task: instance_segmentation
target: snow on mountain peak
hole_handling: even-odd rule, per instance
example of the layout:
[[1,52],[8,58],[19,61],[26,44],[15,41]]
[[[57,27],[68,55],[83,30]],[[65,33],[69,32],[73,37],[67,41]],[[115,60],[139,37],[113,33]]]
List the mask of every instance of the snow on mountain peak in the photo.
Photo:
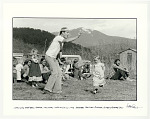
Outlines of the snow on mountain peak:
[[91,29],[87,29],[83,27],[81,27],[81,32],[91,34],[92,32],[92,30]]

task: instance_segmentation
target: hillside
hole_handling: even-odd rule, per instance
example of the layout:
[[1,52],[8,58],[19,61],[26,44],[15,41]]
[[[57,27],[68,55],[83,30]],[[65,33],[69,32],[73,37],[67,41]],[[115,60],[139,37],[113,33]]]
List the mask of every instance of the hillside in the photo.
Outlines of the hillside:
[[[112,65],[114,61],[114,59],[119,58],[118,54],[117,53],[119,52],[127,49],[130,48],[136,49],[136,41],[137,40],[118,37],[108,36],[100,32],[91,30],[91,33],[89,33],[85,32],[77,41],[78,42],[70,43],[72,42],[66,43],[64,44],[63,53],[64,54],[73,55],[78,54],[76,55],[81,55],[82,58],[88,60],[92,61],[94,56],[97,55],[99,55],[101,59],[101,61],[105,63],[106,69],[106,73],[107,75],[110,71],[110,68]],[[39,53],[44,54],[44,53],[47,49],[55,36],[54,34],[44,31],[38,29],[26,28],[13,28],[13,50],[14,54],[16,52],[28,53],[30,52],[32,48],[37,48],[39,52]],[[99,36],[103,36],[104,40],[103,39],[99,40],[99,44],[94,42],[98,42],[98,38],[97,41],[96,41],[94,37],[92,40],[90,40],[91,36],[95,37],[97,36],[93,36],[98,34]],[[70,31],[72,36],[77,34],[80,29],[78,29],[76,30]],[[81,45],[77,43],[79,43],[80,40]]]
[[[37,29],[29,28],[13,28],[13,52],[17,52],[28,53],[30,52],[32,48],[37,48],[39,52],[40,53],[44,53],[47,49],[55,36],[55,35],[52,34],[48,32]],[[76,54],[80,55],[85,59],[90,59],[93,57],[89,54],[92,54],[90,49],[82,46],[78,44],[76,44],[69,42],[71,43],[65,43],[64,46],[63,50],[63,54],[69,54],[67,55]]]
[[[115,46],[117,45],[121,45],[121,47],[128,47],[136,49],[136,39],[131,39],[122,37],[114,36],[110,36],[96,30],[86,29],[82,28],[78,28],[76,29],[70,30],[70,35],[71,37],[75,36],[80,32],[78,31],[83,31],[83,32],[82,36],[78,39],[74,41],[74,43],[79,44],[85,47],[101,46],[107,46],[111,45]],[[52,34],[59,34],[56,32],[54,33]]]
[[[83,28],[77,28],[79,29],[74,29],[70,31],[70,37],[76,36],[80,30],[84,31],[84,32],[81,37],[72,43],[65,43],[64,46],[63,50],[63,54],[76,54],[81,55],[84,59],[88,59],[90,60],[92,59],[94,55],[99,55],[107,62],[110,58],[113,59],[117,56],[117,53],[123,50],[130,48],[136,49],[136,41],[135,39],[131,39],[113,36],[109,36],[105,34],[95,30],[91,30],[89,29],[83,30]],[[54,34],[58,34],[57,32],[52,34],[52,33],[38,29],[28,28],[13,28],[13,52],[22,52],[29,53],[32,48],[36,48],[38,49],[40,53],[44,53],[47,49],[55,36]]]

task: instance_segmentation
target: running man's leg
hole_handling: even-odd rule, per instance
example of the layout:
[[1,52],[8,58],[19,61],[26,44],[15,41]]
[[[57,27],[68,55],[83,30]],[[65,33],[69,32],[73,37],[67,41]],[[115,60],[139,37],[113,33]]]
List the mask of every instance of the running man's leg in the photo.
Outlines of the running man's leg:
[[57,59],[53,58],[49,57],[50,56],[45,56],[45,58],[49,65],[51,69],[51,74],[49,78],[48,79],[47,84],[46,84],[44,89],[49,91],[52,92],[53,92],[53,89],[55,85],[56,81],[58,77],[58,73],[57,69],[56,65],[57,67],[57,62],[54,61]]
[[59,65],[57,60],[55,60],[56,68],[58,73],[57,78],[54,85],[53,92],[56,93],[61,93],[62,92],[61,87],[62,82],[61,84],[62,80],[62,72]]

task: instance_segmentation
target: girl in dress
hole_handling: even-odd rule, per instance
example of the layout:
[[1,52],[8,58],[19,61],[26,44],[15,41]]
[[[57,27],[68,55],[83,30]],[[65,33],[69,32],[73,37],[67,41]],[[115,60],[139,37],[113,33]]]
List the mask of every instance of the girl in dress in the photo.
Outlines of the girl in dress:
[[31,63],[29,71],[29,83],[30,83],[32,87],[37,87],[38,86],[38,82],[41,81],[42,81],[42,76],[39,64],[38,57],[38,53],[37,55],[38,51],[37,49],[32,49],[31,52],[32,58],[31,59]]
[[105,83],[104,75],[105,67],[103,63],[101,63],[100,58],[101,57],[97,56],[94,58],[93,73],[93,86],[94,88],[93,93],[96,94],[99,89],[99,88],[104,86],[106,82]]

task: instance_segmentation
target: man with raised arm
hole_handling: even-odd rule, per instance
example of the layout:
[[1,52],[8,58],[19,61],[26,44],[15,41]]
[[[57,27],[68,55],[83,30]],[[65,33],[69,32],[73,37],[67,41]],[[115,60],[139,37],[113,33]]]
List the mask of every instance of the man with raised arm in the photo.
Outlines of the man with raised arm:
[[64,28],[61,28],[59,35],[54,38],[51,44],[46,52],[45,58],[49,65],[51,69],[51,74],[44,89],[44,93],[58,93],[58,94],[62,92],[61,83],[61,78],[62,78],[61,74],[61,70],[59,66],[59,63],[61,55],[61,51],[63,47],[63,43],[65,42],[69,42],[73,41],[77,39],[81,36],[81,31],[76,37],[70,38],[69,37],[69,31],[67,27],[62,27]]

